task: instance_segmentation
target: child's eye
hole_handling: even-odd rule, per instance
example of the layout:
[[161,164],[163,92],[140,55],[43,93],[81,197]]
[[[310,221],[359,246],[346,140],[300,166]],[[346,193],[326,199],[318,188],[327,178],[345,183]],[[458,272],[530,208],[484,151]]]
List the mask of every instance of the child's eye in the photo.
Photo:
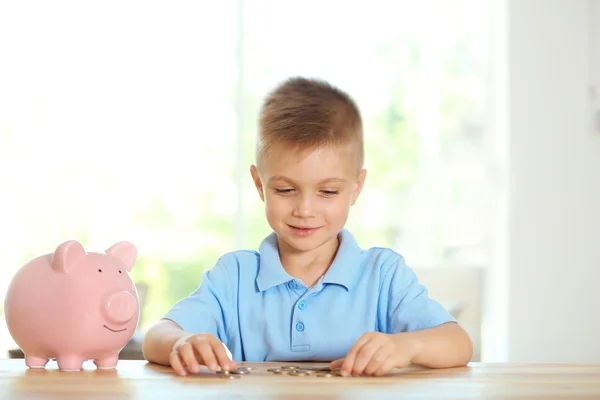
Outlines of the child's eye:
[[283,194],[291,193],[294,190],[290,188],[285,188],[287,189],[275,189],[276,193]]
[[339,194],[339,190],[323,190],[322,193],[327,196],[334,196],[338,194]]

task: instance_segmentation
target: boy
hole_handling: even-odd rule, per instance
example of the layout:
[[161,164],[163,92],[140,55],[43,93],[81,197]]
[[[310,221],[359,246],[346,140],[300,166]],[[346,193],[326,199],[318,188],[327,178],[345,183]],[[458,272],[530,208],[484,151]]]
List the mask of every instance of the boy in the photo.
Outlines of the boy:
[[464,366],[471,360],[472,344],[468,335],[438,302],[431,299],[401,255],[386,248],[361,249],[344,226],[351,206],[355,204],[364,184],[362,123],[358,108],[347,94],[322,81],[294,78],[283,83],[266,98],[261,113],[255,165],[251,166],[251,175],[259,195],[265,205],[266,217],[273,232],[261,243],[259,251],[236,251],[223,255],[212,269],[206,272],[198,289],[188,297],[181,300],[146,334],[143,347],[144,356],[148,361],[171,366],[180,375],[198,372],[202,364],[212,371],[235,369],[237,361],[331,361],[330,368],[340,368],[342,375],[380,375],[412,363],[434,368]]

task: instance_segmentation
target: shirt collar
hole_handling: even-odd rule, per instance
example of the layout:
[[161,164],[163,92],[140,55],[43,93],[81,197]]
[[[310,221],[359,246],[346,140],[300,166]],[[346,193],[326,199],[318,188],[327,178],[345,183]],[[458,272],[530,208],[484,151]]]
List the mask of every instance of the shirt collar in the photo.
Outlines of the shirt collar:
[[[322,279],[323,283],[335,284],[343,286],[346,290],[350,290],[356,280],[356,274],[362,262],[362,251],[356,242],[352,234],[348,230],[344,229],[339,234],[340,245],[335,258],[332,264]],[[259,291],[264,291],[270,288],[293,280],[294,278],[286,272],[281,263],[278,250],[277,237],[274,231],[264,239],[259,248],[260,260],[260,265],[256,282]]]
[[286,272],[281,263],[278,249],[277,236],[275,232],[271,232],[262,242],[259,247],[260,261],[258,275],[256,281],[258,290],[262,292],[270,288],[295,279]]
[[340,243],[335,259],[323,278],[323,283],[337,284],[343,286],[349,291],[356,281],[356,277],[358,270],[362,263],[362,251],[351,233],[344,228],[340,233],[339,237]]

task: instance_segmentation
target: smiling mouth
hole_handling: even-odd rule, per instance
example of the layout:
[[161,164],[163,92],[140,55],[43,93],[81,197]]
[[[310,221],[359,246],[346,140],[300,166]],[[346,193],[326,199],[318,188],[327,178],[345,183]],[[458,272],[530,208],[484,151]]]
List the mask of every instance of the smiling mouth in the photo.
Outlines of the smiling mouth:
[[120,329],[121,330],[116,330],[112,329],[105,325],[103,325],[105,328],[113,332],[121,332],[126,330],[126,328]]
[[317,227],[302,227],[291,225],[289,225],[291,228],[301,230],[314,230],[319,228]]

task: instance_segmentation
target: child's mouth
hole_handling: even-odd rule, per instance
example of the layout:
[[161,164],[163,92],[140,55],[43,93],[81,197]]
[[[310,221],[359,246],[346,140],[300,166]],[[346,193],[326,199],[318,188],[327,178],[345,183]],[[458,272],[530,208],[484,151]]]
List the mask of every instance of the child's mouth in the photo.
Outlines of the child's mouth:
[[288,225],[291,229],[293,233],[299,236],[306,236],[310,235],[320,229],[320,227],[301,227],[290,225]]

